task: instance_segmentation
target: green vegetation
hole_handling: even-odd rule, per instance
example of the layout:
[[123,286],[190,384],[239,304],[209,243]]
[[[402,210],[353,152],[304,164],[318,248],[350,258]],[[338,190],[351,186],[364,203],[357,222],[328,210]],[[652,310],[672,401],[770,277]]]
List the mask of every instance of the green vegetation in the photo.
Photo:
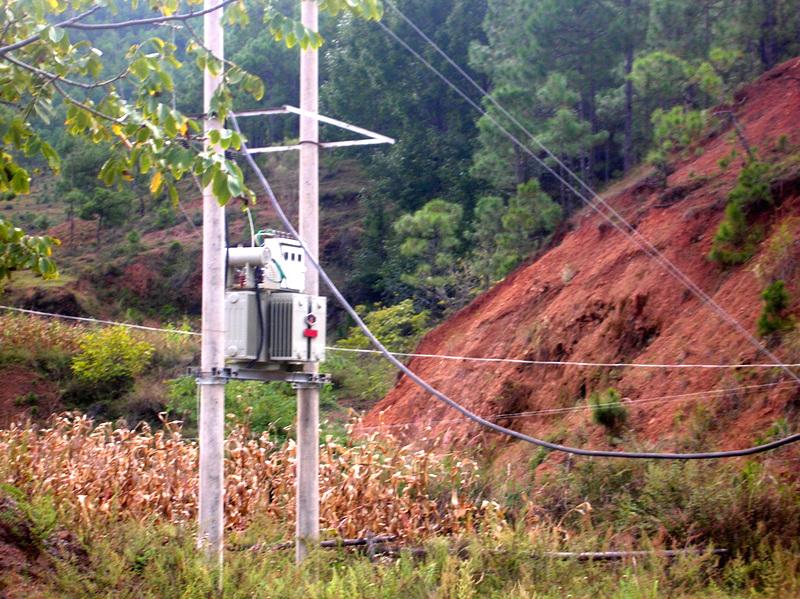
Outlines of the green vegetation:
[[744,210],[740,204],[735,202],[729,202],[725,209],[725,215],[714,236],[712,248],[709,255],[710,260],[726,266],[738,265],[744,263],[753,255],[758,238],[757,234],[748,227],[747,221]]
[[593,392],[588,396],[588,401],[592,414],[592,420],[597,424],[601,425],[607,429],[610,434],[619,434],[628,417],[627,409],[622,405],[620,393],[615,388],[609,388],[602,392]]
[[[204,70],[221,76],[222,83],[212,102],[213,111],[222,121],[236,102],[246,97],[261,100],[265,87],[262,79],[227,60],[225,66],[194,38],[194,29],[181,27],[180,39],[164,39],[162,25],[177,13],[191,11],[187,6],[172,0],[150,0],[145,7],[127,3],[108,11],[85,0],[55,0],[33,6],[21,1],[10,2],[5,8],[4,21],[15,25],[5,30],[0,61],[4,74],[0,88],[0,194],[18,196],[31,193],[31,175],[45,170],[57,175],[64,166],[61,189],[70,220],[75,216],[98,221],[97,238],[104,223],[120,222],[131,206],[130,184],[141,177],[153,197],[168,196],[172,202],[178,202],[178,182],[187,177],[196,176],[209,187],[222,205],[233,197],[255,197],[245,183],[243,173],[234,161],[202,151],[202,122],[178,109],[176,89],[196,83]],[[311,32],[270,2],[249,2],[227,7],[226,28],[247,27],[251,20],[274,41],[289,47],[317,47],[324,41],[317,32]],[[50,240],[18,236],[5,218],[0,223],[0,269],[27,268],[49,275],[55,272],[49,260]],[[364,19],[379,19],[383,11],[377,0],[329,0],[322,5],[322,14],[333,17],[343,12]],[[241,148],[241,136],[229,128],[210,132],[210,141],[227,151]],[[146,15],[150,30],[114,25],[121,20],[134,23]],[[91,17],[94,30],[84,31],[67,26]],[[74,164],[79,176],[91,171],[92,183],[74,180],[70,171]],[[196,87],[180,104],[190,104],[198,98],[200,87]]]
[[442,310],[452,303],[457,294],[455,288],[464,280],[459,271],[458,255],[461,243],[458,233],[461,228],[463,209],[457,204],[447,202],[441,199],[434,199],[427,203],[418,211],[403,216],[393,226],[399,242],[399,253],[408,262],[404,272],[401,276],[401,281],[416,291],[420,304]]
[[79,341],[80,352],[72,359],[72,370],[78,378],[89,382],[102,383],[132,384],[134,377],[141,373],[151,360],[154,350],[153,346],[147,342],[134,339],[126,327],[110,327],[87,333]]
[[752,257],[763,234],[748,223],[748,219],[773,204],[770,189],[770,165],[755,160],[749,160],[740,172],[736,185],[729,195],[724,217],[714,237],[712,248],[708,258],[726,266],[742,264]]
[[781,280],[777,280],[767,286],[762,293],[762,297],[764,304],[762,311],[757,321],[757,328],[759,335],[765,336],[778,332],[787,332],[794,328],[794,319],[787,315],[790,299],[789,294],[785,287],[785,283]]
[[[324,365],[333,375],[336,392],[340,399],[353,399],[367,403],[376,401],[385,395],[392,386],[396,376],[396,369],[379,355],[329,351]],[[365,306],[357,307],[371,331],[389,350],[402,353],[412,351],[424,333],[428,330],[430,315],[428,311],[417,311],[409,298],[393,306],[383,307],[378,305],[367,311]],[[352,349],[374,349],[359,328],[354,326],[349,329],[347,336],[337,341],[337,346]]]
[[23,230],[15,226],[9,221],[0,216],[0,292],[5,284],[5,279],[10,278],[13,271],[20,270],[30,270],[39,274],[45,278],[55,278],[58,273],[55,263],[51,257],[53,246],[58,244],[57,240],[47,236],[36,236],[26,235]]
[[[287,383],[276,382],[264,383],[253,381],[229,381],[225,389],[225,410],[234,423],[244,423],[256,436],[267,431],[277,442],[294,436],[292,430],[296,417],[296,391]],[[180,420],[187,434],[196,434],[198,422],[198,391],[194,377],[185,376],[167,381],[167,400],[165,408],[170,418]],[[325,412],[337,407],[329,387],[324,387],[321,397],[321,410]]]

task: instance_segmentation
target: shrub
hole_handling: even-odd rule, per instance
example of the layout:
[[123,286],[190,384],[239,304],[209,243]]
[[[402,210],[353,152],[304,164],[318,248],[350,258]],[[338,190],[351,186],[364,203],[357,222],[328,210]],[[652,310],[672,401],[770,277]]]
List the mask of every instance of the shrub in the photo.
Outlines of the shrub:
[[773,204],[769,178],[770,168],[768,164],[755,160],[750,160],[743,167],[739,174],[736,185],[729,195],[729,201],[738,203],[744,210],[751,210],[762,209]]
[[591,408],[592,418],[595,423],[604,426],[611,433],[617,433],[626,421],[628,416],[627,409],[621,404],[621,397],[618,391],[613,388],[609,388],[603,392],[592,392],[589,397],[589,404]]
[[749,231],[746,217],[741,205],[737,202],[730,202],[725,209],[725,215],[719,226],[713,240],[712,248],[709,254],[709,259],[726,266],[730,266],[744,263],[754,254],[756,235]]
[[72,367],[73,372],[78,378],[91,383],[102,383],[116,381],[127,383],[143,371],[150,361],[154,350],[153,346],[147,342],[134,339],[125,327],[112,327],[84,334],[79,343],[80,353],[73,358]]
[[683,149],[699,136],[706,124],[706,115],[705,111],[688,110],[683,106],[676,106],[668,111],[656,108],[651,117],[654,139],[657,149],[665,153]]
[[[268,431],[271,437],[278,440],[284,440],[292,435],[290,430],[296,418],[296,393],[288,383],[278,382],[263,383],[255,381],[228,381],[225,391],[225,411],[234,422],[246,424],[250,431],[259,435]],[[171,418],[179,418],[183,423],[184,430],[191,435],[196,431],[198,420],[198,406],[197,387],[194,377],[185,376],[168,381],[167,408]],[[335,406],[330,388],[324,387],[320,398],[322,410]]]
[[[332,371],[335,383],[345,397],[368,401],[380,399],[392,387],[396,369],[381,356],[370,354],[360,354],[330,351],[325,365]],[[363,317],[365,322],[381,342],[392,351],[407,352],[413,349],[428,327],[429,315],[428,311],[416,311],[410,298],[393,306],[383,307],[378,305]],[[351,327],[348,336],[336,343],[341,347],[355,349],[366,349],[372,346],[358,327]],[[366,308],[359,305],[358,310],[363,313]]]
[[769,178],[770,168],[768,164],[754,160],[749,160],[740,172],[736,185],[729,195],[729,202],[725,210],[725,215],[714,237],[709,259],[727,266],[741,264],[748,260],[754,253],[756,244],[762,235],[748,225],[748,215],[772,205]]
[[759,335],[764,336],[774,333],[788,331],[792,329],[794,325],[793,320],[785,314],[789,304],[789,295],[785,287],[784,281],[779,280],[772,283],[766,287],[762,294],[762,298],[764,301],[762,312],[757,322],[757,327]]

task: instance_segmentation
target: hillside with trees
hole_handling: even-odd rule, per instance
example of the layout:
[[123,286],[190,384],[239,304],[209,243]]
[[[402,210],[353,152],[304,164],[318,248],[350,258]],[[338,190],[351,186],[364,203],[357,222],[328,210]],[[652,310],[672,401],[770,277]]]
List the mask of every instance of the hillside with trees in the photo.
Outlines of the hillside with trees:
[[[108,4],[85,0],[8,0],[0,11],[0,467],[0,597],[369,597],[800,597],[798,445],[722,462],[600,459],[569,456],[491,433],[443,405],[384,360],[341,308],[329,300],[326,371],[333,381],[321,391],[320,498],[321,547],[299,568],[291,561],[295,513],[297,392],[289,383],[230,380],[224,390],[225,569],[219,570],[198,550],[199,384],[186,368],[200,363],[202,188],[208,187],[227,213],[227,245],[248,244],[254,229],[282,228],[255,176],[244,168],[243,141],[253,146],[298,144],[298,118],[287,115],[241,119],[241,134],[227,117],[235,111],[298,104],[298,48],[320,48],[321,113],[397,139],[395,144],[324,152],[320,170],[320,261],[374,334],[425,380],[491,423],[556,444],[608,451],[707,452],[795,440],[798,423],[800,204],[800,2],[783,0],[322,0],[320,33],[302,27],[296,0],[225,0],[226,61],[216,60],[202,44],[200,0]],[[257,160],[293,223],[298,220],[297,155],[258,155]],[[211,107],[222,129],[203,132],[202,72],[223,77]],[[323,124],[320,138],[340,141],[345,133]]]

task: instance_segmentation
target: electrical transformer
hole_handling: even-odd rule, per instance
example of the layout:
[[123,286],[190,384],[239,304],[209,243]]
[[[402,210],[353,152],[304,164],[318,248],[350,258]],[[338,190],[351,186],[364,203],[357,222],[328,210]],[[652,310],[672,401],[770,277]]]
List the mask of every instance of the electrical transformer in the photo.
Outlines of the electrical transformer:
[[292,371],[307,363],[325,360],[326,329],[326,297],[304,294],[306,266],[302,246],[295,240],[271,231],[257,235],[258,244],[252,247],[227,248],[227,277],[225,300],[225,315],[226,321],[225,352],[228,365],[251,369],[266,369]]

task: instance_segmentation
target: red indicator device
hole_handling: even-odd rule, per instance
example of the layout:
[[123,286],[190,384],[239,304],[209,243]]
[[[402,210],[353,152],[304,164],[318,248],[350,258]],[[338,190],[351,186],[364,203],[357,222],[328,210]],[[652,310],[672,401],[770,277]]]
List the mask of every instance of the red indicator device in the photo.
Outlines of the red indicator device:
[[312,338],[316,338],[318,335],[318,331],[314,329],[306,328],[308,329],[304,329],[303,333],[305,337]]

